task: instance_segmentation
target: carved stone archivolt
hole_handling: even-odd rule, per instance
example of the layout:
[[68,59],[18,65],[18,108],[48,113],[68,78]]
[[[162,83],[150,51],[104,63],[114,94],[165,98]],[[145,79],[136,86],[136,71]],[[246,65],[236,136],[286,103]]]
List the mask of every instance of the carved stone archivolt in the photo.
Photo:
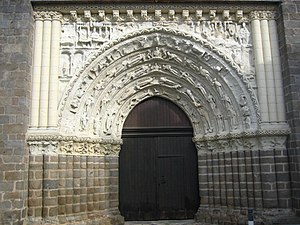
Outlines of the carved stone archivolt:
[[154,96],[161,96],[175,103],[184,110],[191,120],[195,135],[215,134],[226,133],[236,130],[246,130],[257,129],[257,122],[259,118],[258,107],[255,93],[251,87],[250,82],[247,78],[239,79],[244,76],[239,73],[235,63],[223,56],[211,45],[201,39],[197,39],[187,34],[164,28],[152,28],[125,37],[106,46],[90,59],[87,68],[73,77],[61,103],[60,113],[60,128],[62,133],[69,134],[78,132],[82,135],[93,135],[97,137],[109,137],[120,138],[123,124],[127,116],[136,105],[145,99]]

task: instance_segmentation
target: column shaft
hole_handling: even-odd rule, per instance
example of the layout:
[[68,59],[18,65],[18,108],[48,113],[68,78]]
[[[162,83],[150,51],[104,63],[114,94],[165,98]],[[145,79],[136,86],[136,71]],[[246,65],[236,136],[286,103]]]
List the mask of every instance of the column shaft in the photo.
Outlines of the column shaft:
[[44,24],[43,35],[43,40],[42,61],[41,79],[40,96],[40,103],[39,126],[42,127],[46,128],[48,124],[48,112],[49,84],[50,62],[50,57],[51,35],[51,29],[52,23],[50,19],[49,18],[45,18]]
[[49,95],[49,101],[48,122],[48,126],[51,127],[56,127],[57,125],[57,117],[58,95],[58,80],[59,72],[60,50],[60,44],[61,22],[57,19],[53,19],[52,24],[51,45],[51,57],[50,68]]
[[262,122],[268,122],[269,120],[269,112],[267,95],[266,84],[265,70],[264,63],[263,51],[261,34],[261,30],[260,23],[259,19],[256,18],[251,21],[252,26],[254,51],[255,61],[255,66],[257,82],[258,90],[258,97],[260,105],[261,113],[261,118]]
[[266,84],[268,100],[269,110],[269,118],[270,122],[276,122],[277,120],[276,97],[275,99],[275,88],[273,72],[272,51],[271,53],[270,37],[269,28],[267,19],[263,19],[261,22],[262,42],[263,49],[264,63],[265,68]]
[[34,50],[33,68],[32,85],[32,91],[31,95],[32,95],[31,105],[30,126],[33,127],[38,127],[39,121],[39,106],[40,90],[41,68],[42,56],[43,34],[43,22],[41,18],[40,19],[36,19],[35,24],[35,31]]
[[272,56],[273,64],[273,68],[275,87],[276,106],[277,110],[277,120],[278,122],[282,122],[286,121],[285,107],[284,100],[283,84],[282,75],[281,62],[279,50],[279,45],[278,38],[277,27],[275,19],[271,19],[270,21],[269,19],[269,27],[270,37]]

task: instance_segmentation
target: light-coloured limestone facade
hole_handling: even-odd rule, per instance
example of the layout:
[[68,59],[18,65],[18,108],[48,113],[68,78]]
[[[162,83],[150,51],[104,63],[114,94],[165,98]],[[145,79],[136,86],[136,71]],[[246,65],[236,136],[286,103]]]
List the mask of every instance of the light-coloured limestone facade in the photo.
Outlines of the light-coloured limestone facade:
[[[123,123],[133,108],[142,101],[153,96],[158,96],[168,99],[180,107],[188,116],[193,127],[194,135],[193,140],[197,148],[199,156],[222,152],[272,150],[285,150],[285,141],[290,131],[286,122],[276,21],[277,17],[276,6],[243,6],[239,7],[203,5],[149,5],[140,6],[109,5],[63,6],[38,6],[34,7],[35,29],[31,117],[27,140],[31,157],[69,155],[110,157],[117,158],[122,144],[122,133]],[[113,215],[118,215],[118,197],[102,208],[111,210]],[[119,185],[115,184],[112,193],[116,194]]]
[[[61,142],[59,146],[51,148],[51,153],[108,154],[92,148],[87,152],[67,149],[62,140],[73,138],[89,139],[99,143],[106,142],[121,143],[122,125],[132,108],[143,100],[152,96],[161,96],[175,103],[185,111],[193,125],[195,142],[199,151],[225,150],[217,143],[224,142],[236,142],[228,146],[229,150],[249,147],[254,148],[267,148],[276,145],[282,146],[289,131],[285,118],[285,113],[278,42],[276,26],[276,12],[271,10],[267,11],[248,9],[223,10],[211,8],[199,9],[195,7],[186,8],[177,6],[172,9],[148,7],[149,9],[135,8],[121,9],[109,7],[97,7],[66,11],[41,11],[37,8],[35,12],[35,42],[31,121],[30,138],[34,139],[34,132],[56,135]],[[40,151],[33,143],[31,150],[35,154]],[[270,138],[268,143],[261,142],[259,137]],[[237,144],[236,138],[244,140]]]

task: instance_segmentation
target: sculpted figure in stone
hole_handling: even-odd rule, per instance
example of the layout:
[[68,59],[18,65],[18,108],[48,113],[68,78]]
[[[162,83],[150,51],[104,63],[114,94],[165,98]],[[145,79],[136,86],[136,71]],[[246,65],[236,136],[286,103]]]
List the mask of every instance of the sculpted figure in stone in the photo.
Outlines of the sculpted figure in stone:
[[222,47],[225,43],[224,42],[225,33],[225,30],[223,26],[223,24],[221,21],[219,22],[214,23],[215,37],[214,43],[217,45],[222,45]]
[[196,107],[200,107],[202,105],[197,101],[196,100],[196,99],[194,95],[190,89],[185,89],[187,90],[183,93],[186,95],[191,99],[193,103]]
[[71,108],[71,112],[76,112],[76,110],[79,106],[81,97],[82,97],[85,92],[86,91],[84,91],[82,86],[80,86],[79,89],[78,88],[73,99],[70,104]]
[[215,77],[213,80],[213,83],[221,97],[224,96],[224,93],[222,89],[222,85]]
[[91,44],[91,38],[89,37],[88,28],[89,27],[86,27],[80,26],[77,31],[78,33],[78,40],[77,45],[81,47],[89,47],[93,46]]
[[179,74],[177,70],[170,65],[164,64],[162,67],[163,69],[170,72],[175,75],[178,75]]
[[249,30],[248,30],[245,22],[243,22],[240,29],[239,34],[239,41],[241,45],[248,45],[249,43],[250,34]]
[[80,131],[83,131],[85,129],[88,122],[88,116],[86,111],[85,110],[82,114],[81,118],[80,119]]
[[221,112],[217,109],[216,116],[217,123],[218,125],[219,131],[224,131],[225,129],[225,127],[224,118]]
[[222,98],[222,100],[223,100],[226,107],[229,112],[229,114],[232,116],[230,116],[232,119],[232,124],[233,126],[237,125],[237,120],[236,115],[237,115],[235,111],[232,103],[230,98],[225,94],[224,94]]
[[200,107],[198,108],[201,118],[203,119],[201,120],[205,122],[203,123],[204,127],[204,130],[205,134],[210,133],[214,132],[213,131],[213,128],[210,121],[208,114],[203,108],[204,107]]
[[240,104],[243,117],[243,119],[244,125],[246,129],[250,129],[251,127],[250,108],[249,110],[249,107],[247,105],[247,97],[244,95],[241,96]]
[[160,83],[166,86],[171,88],[178,89],[182,87],[182,86],[175,82],[165,77],[161,77],[160,79]]
[[199,67],[191,60],[186,58],[185,57],[183,61],[186,62],[186,63],[189,67],[195,71],[199,71]]
[[201,65],[199,68],[200,74],[206,78],[206,79],[212,83],[213,83],[213,81],[208,70],[204,69]]
[[136,90],[141,90],[152,83],[155,79],[154,77],[151,77],[147,78],[143,80],[138,81],[135,87]]
[[101,113],[102,109],[102,104],[100,103],[99,107],[95,116],[93,126],[93,132],[95,135],[99,134],[99,132],[101,128],[101,123],[102,117]]
[[61,57],[61,73],[63,77],[68,77],[70,74],[70,55],[66,54],[62,54]]
[[183,60],[177,55],[168,51],[165,51],[165,53],[167,57],[169,60],[173,60],[178,63],[181,64],[183,63]]
[[91,94],[91,96],[89,96],[84,105],[84,110],[87,111],[88,111],[89,107],[91,107],[94,103],[94,98]]
[[195,86],[196,86],[196,88],[200,90],[201,93],[205,96],[207,96],[207,93],[205,89],[200,82],[197,82]]
[[74,45],[75,44],[75,40],[74,27],[73,25],[63,25],[62,28],[61,34],[61,38],[60,42],[62,46],[67,46],[69,47]]
[[216,109],[217,108],[215,99],[210,93],[207,97],[207,102],[208,102],[210,106],[213,111],[214,113]]
[[107,118],[105,122],[105,128],[104,133],[107,135],[111,135],[112,131],[112,129],[113,121],[117,113],[117,109],[113,109],[109,110],[107,114]]
[[210,21],[203,21],[202,24],[202,35],[205,39],[210,40],[213,38],[213,29],[211,25]]
[[182,71],[184,72],[181,72],[179,77],[184,80],[186,80],[194,86],[196,86],[195,82],[189,73]]

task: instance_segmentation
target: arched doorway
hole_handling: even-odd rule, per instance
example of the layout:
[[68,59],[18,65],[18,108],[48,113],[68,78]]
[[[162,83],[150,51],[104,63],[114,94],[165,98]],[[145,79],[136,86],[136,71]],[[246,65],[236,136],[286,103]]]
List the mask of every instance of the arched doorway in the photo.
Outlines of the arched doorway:
[[153,97],[142,102],[135,107],[126,119],[123,129],[122,135],[123,143],[119,158],[120,200],[120,211],[126,220],[149,220],[172,219],[184,219],[193,218],[199,206],[198,174],[197,163],[197,152],[192,141],[193,130],[189,120],[185,114],[178,106],[163,98]]

